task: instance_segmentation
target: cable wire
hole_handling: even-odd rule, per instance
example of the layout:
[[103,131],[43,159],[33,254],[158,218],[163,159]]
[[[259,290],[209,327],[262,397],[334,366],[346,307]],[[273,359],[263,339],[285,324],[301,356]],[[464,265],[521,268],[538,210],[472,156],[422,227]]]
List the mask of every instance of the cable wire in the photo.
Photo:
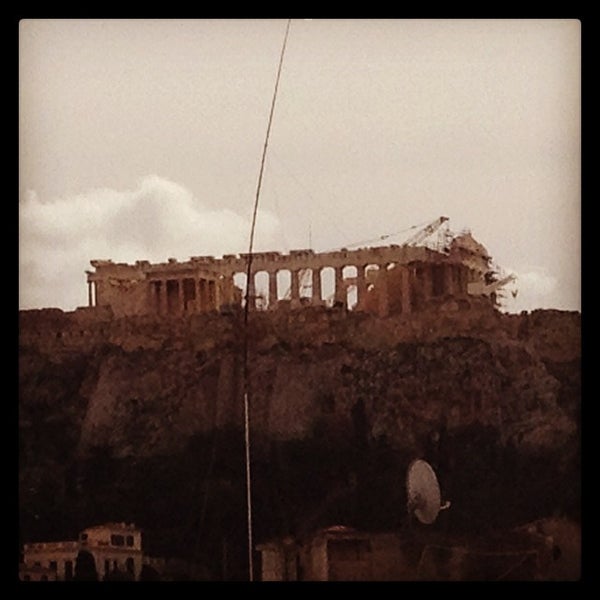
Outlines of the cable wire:
[[246,474],[246,490],[247,512],[249,576],[249,581],[253,582],[253,547],[251,479],[249,393],[248,344],[248,323],[250,299],[250,291],[254,288],[251,284],[252,256],[256,222],[260,192],[261,188],[268,144],[283,61],[291,20],[288,19],[280,56],[276,79],[260,166],[253,211],[247,261],[247,277],[244,312],[243,361],[244,412],[245,450]]

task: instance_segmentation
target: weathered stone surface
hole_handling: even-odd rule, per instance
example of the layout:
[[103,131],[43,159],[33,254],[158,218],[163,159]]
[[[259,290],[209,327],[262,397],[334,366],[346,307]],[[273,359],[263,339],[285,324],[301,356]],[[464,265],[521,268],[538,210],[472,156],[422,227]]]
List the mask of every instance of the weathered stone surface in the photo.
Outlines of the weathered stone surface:
[[[277,535],[304,524],[325,525],[345,517],[359,526],[389,528],[401,518],[403,473],[410,459],[421,455],[433,463],[454,509],[443,515],[455,529],[519,523],[577,507],[580,415],[580,314],[560,311],[536,311],[530,314],[502,315],[485,303],[470,302],[445,311],[435,307],[412,319],[408,314],[385,318],[316,307],[251,315],[249,340],[252,443],[257,503],[257,537]],[[158,528],[168,551],[210,524],[210,518],[235,523],[240,548],[244,549],[243,490],[242,316],[234,311],[227,315],[197,314],[185,318],[115,317],[83,318],[81,313],[41,310],[20,313],[19,418],[21,529],[28,539],[62,538],[94,521],[123,519]],[[219,527],[206,544],[206,561],[220,549]]]
[[[505,442],[542,448],[560,445],[575,432],[578,397],[564,398],[566,390],[578,391],[579,314],[545,310],[523,315],[502,315],[484,306],[448,315],[431,311],[419,319],[395,318],[381,319],[334,310],[312,309],[274,315],[257,314],[251,321],[250,364],[253,430],[259,435],[277,439],[305,438],[323,420],[334,435],[353,435],[351,413],[359,400],[364,404],[369,439],[385,438],[389,443],[413,448],[440,426],[452,428],[475,422],[496,428]],[[79,450],[107,444],[118,454],[150,454],[177,451],[190,435],[226,425],[241,426],[241,355],[240,322],[238,316],[196,315],[187,319],[156,319],[141,317],[90,322],[83,330],[77,314],[52,311],[28,311],[21,314],[21,408],[44,399],[60,415],[76,395],[85,415],[77,433]],[[66,387],[52,384],[38,376],[47,363],[70,384]],[[68,368],[76,359],[82,382],[73,381]]]

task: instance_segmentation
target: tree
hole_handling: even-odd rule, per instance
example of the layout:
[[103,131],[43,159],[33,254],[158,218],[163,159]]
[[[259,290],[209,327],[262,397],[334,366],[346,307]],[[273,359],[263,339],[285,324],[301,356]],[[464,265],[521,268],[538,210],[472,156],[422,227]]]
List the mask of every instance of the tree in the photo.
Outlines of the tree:
[[85,550],[80,550],[76,558],[75,571],[73,580],[78,581],[98,581],[98,576],[94,557],[91,553]]

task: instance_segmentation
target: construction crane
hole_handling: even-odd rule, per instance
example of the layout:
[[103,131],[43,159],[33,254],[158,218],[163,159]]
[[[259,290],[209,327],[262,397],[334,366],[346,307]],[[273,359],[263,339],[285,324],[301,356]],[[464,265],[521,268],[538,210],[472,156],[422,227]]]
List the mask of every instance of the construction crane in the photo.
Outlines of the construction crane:
[[423,228],[404,242],[403,246],[414,246],[420,243],[440,228],[443,224],[449,220],[449,217],[441,216],[430,223]]

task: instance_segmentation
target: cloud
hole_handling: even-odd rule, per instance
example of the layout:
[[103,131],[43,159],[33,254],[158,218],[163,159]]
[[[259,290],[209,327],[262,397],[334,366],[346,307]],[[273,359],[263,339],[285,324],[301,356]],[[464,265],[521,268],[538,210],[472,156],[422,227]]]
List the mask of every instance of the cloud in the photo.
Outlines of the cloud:
[[519,280],[523,289],[529,293],[541,296],[545,296],[549,295],[554,291],[557,282],[555,277],[549,275],[542,271],[530,271],[524,273],[519,276]]
[[534,308],[553,308],[556,303],[555,298],[558,283],[557,278],[549,274],[542,267],[527,267],[522,270],[511,270],[511,272],[515,272],[517,276],[516,284],[509,289],[517,288],[518,292],[517,297],[513,298],[510,293],[506,293],[506,309],[510,312],[519,312],[523,310],[531,310]]
[[[89,260],[96,258],[112,259],[116,262],[131,262],[143,259],[161,263],[172,257],[184,260],[194,255],[218,255],[247,251],[251,217],[226,209],[215,210],[208,207],[183,186],[153,174],[142,179],[135,190],[93,189],[80,194],[45,201],[33,190],[28,190],[20,207],[20,271],[19,304],[21,309],[54,307],[70,310],[88,303],[84,271],[90,268]],[[280,227],[278,219],[269,211],[258,211],[255,250],[275,249]]]

